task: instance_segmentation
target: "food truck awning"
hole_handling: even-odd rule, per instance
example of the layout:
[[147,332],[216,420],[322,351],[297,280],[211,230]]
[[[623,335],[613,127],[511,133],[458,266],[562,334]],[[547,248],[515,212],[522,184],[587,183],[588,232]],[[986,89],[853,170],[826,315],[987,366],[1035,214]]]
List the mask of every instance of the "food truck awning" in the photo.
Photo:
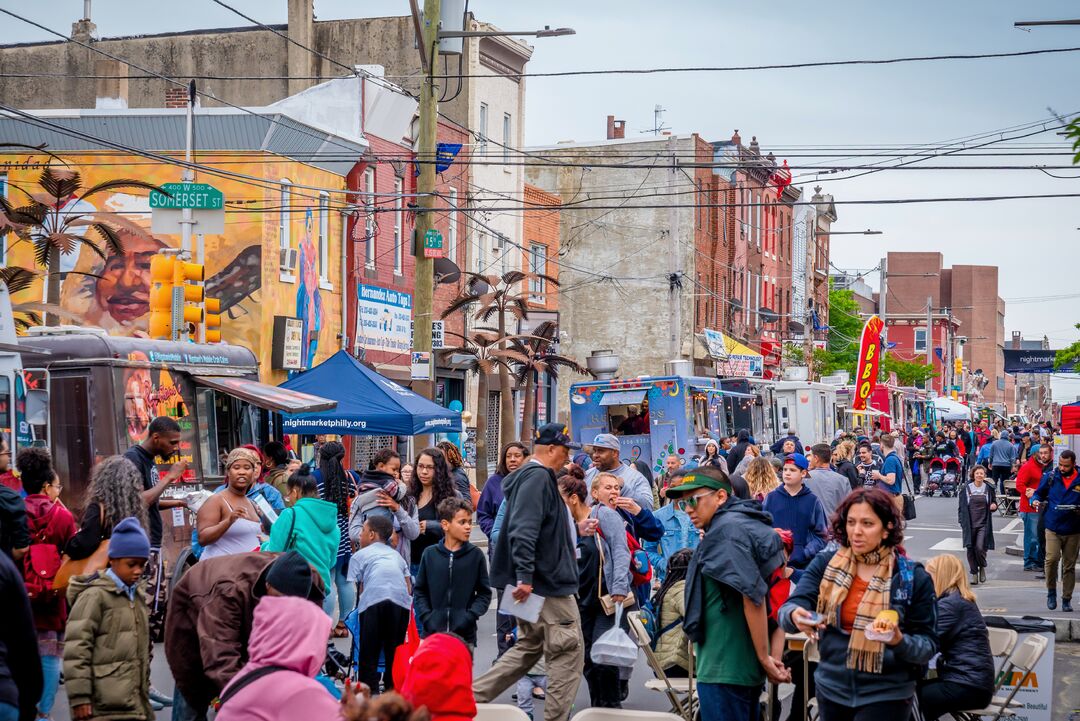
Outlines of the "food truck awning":
[[638,405],[643,401],[648,391],[648,386],[627,390],[602,390],[602,395],[599,405],[603,406],[626,405]]
[[868,415],[876,417],[881,416],[886,416],[889,414],[869,406],[866,410],[856,410],[849,408],[845,409],[845,413],[850,414],[855,414]]
[[255,406],[266,410],[293,413],[308,413],[334,409],[339,404],[336,400],[285,389],[244,378],[232,376],[217,376],[193,374],[193,379],[198,385],[206,387],[234,396]]
[[345,435],[417,435],[435,432],[451,433],[463,431],[461,413],[436,404],[366,367],[342,349],[322,363],[290,379],[274,390],[279,392],[290,391],[309,392],[336,399],[338,405],[333,411],[283,415],[284,432],[309,434],[330,433]]

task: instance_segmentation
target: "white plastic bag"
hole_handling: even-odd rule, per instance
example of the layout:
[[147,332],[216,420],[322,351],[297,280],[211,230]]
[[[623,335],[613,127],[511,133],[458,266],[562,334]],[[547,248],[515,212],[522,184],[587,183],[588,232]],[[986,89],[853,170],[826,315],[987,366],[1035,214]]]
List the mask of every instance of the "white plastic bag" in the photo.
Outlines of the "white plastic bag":
[[591,659],[595,664],[621,667],[633,667],[637,659],[638,649],[635,643],[620,626],[623,609],[621,604],[615,606],[614,627],[604,633],[594,641],[591,651]]

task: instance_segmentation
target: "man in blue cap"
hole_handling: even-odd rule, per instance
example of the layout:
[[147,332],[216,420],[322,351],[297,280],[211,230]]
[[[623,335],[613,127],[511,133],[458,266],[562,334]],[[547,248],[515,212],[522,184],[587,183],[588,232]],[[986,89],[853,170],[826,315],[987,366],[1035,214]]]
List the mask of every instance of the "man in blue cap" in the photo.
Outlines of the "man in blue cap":
[[525,675],[543,657],[548,679],[544,721],[564,721],[569,716],[581,681],[584,658],[584,643],[576,596],[579,584],[576,551],[576,530],[568,509],[559,492],[556,475],[568,463],[570,450],[581,447],[571,441],[564,424],[543,425],[537,432],[532,454],[526,462],[502,480],[506,503],[505,519],[494,550],[490,575],[493,586],[498,589],[513,586],[512,597],[517,604],[524,604],[534,592],[545,599],[536,621],[518,618],[518,642],[499,658],[489,671],[474,681],[473,690],[477,703],[489,703]]
[[776,683],[790,682],[791,673],[778,661],[769,655],[767,607],[768,577],[783,564],[782,541],[773,530],[771,517],[755,501],[736,499],[732,485],[721,469],[703,466],[687,474],[681,484],[668,490],[668,494],[690,517],[693,524],[705,534],[690,563],[686,578],[684,631],[696,648],[699,706],[702,721],[758,718],[759,698],[766,678]]
[[591,491],[593,482],[601,472],[613,474],[623,481],[620,497],[631,499],[642,508],[653,510],[654,506],[652,488],[647,479],[632,466],[622,463],[620,456],[621,447],[618,437],[612,434],[603,433],[595,437],[589,447],[593,465],[586,474],[585,480],[587,488]]

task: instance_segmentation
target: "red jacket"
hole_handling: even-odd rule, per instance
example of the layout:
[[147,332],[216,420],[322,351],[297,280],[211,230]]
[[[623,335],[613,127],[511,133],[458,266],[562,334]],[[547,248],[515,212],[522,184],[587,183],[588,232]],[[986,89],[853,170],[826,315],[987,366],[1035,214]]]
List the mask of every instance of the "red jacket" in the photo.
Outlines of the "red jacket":
[[[61,553],[70,539],[77,532],[73,516],[69,510],[61,504],[51,501],[45,494],[33,494],[26,497],[27,525],[32,544],[43,543],[55,544]],[[31,603],[36,629],[41,630],[61,631],[65,628],[67,617],[67,603],[62,593],[47,598],[43,597],[35,600]]]
[[471,721],[477,713],[476,705],[472,689],[472,662],[468,648],[459,638],[446,634],[434,634],[424,639],[411,660],[399,693],[415,707],[426,706],[433,721]]
[[1049,469],[1049,465],[1044,466],[1038,463],[1037,457],[1033,456],[1019,467],[1016,479],[1016,489],[1020,493],[1019,512],[1035,512],[1027,495],[1027,489],[1037,490],[1045,471]]
[[0,484],[4,485],[17,493],[21,493],[23,489],[21,481],[9,470],[0,475]]

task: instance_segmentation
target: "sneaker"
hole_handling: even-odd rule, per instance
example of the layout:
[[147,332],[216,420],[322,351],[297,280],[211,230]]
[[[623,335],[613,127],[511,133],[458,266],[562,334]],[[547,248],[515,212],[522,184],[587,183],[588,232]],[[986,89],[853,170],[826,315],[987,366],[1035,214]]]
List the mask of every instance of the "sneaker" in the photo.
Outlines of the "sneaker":
[[1057,600],[1055,591],[1049,591],[1047,599],[1047,608],[1050,610],[1055,610],[1057,607]]
[[149,696],[151,700],[161,704],[164,706],[171,706],[173,703],[173,699],[159,691],[155,687],[151,686],[149,690]]
[[1061,606],[1063,612],[1073,612],[1073,609],[1071,605],[1071,598],[1064,598],[1063,596]]
[[1045,580],[1046,576],[1044,570],[1042,569],[1037,569],[1035,579],[1040,580]]
[[152,708],[155,712],[160,711],[164,709],[164,705],[161,703],[151,699],[150,702]]
[[978,575],[980,583],[986,583],[986,579],[985,566],[979,569]]
[[1023,570],[1026,572],[1037,572],[1041,570],[1040,568],[1033,566],[1025,566]]

